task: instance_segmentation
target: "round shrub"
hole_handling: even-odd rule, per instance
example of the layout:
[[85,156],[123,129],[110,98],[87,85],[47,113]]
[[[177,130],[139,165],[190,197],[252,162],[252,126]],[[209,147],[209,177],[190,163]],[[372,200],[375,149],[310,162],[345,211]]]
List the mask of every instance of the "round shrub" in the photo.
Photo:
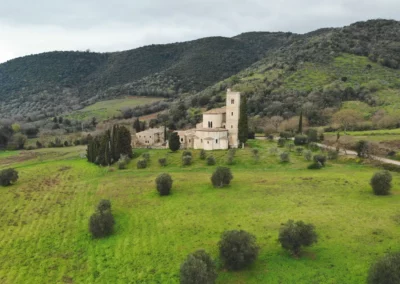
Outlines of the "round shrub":
[[285,132],[281,132],[280,135],[281,138],[288,139],[293,137],[293,134],[291,132],[283,131]]
[[306,145],[308,141],[308,137],[305,135],[296,135],[294,139],[294,144],[297,146]]
[[310,161],[311,161],[312,157],[312,152],[309,150],[305,150],[303,155],[305,159],[305,160]]
[[143,159],[139,160],[138,160],[137,164],[137,168],[139,169],[143,169],[147,167],[147,160]]
[[290,142],[286,144],[287,149],[291,152],[291,150],[292,152],[295,147],[294,143]]
[[293,220],[289,220],[287,223],[283,224],[280,230],[278,239],[281,244],[283,248],[288,250],[298,257],[301,247],[304,246],[311,246],[312,244],[317,242],[317,235],[314,226],[311,224],[306,224],[302,221],[293,222]]
[[290,156],[288,152],[282,152],[280,155],[280,160],[282,163],[286,163],[290,162]]
[[18,174],[18,173],[15,169],[11,168],[7,169],[0,171],[0,185],[4,186],[8,186],[17,181],[19,177]]
[[392,176],[390,172],[385,170],[386,171],[380,171],[375,173],[371,179],[370,184],[372,187],[373,191],[375,195],[387,195],[390,193],[392,178]]
[[268,141],[273,141],[274,139],[274,135],[270,134],[267,136]]
[[200,152],[200,158],[201,160],[205,160],[206,158],[206,152],[203,148]]
[[216,160],[215,160],[214,156],[208,156],[207,159],[207,165],[211,166],[216,164]]
[[221,239],[219,243],[219,247],[220,257],[225,267],[230,270],[239,270],[246,267],[254,262],[258,256],[259,248],[256,243],[256,239],[254,235],[242,230],[234,230],[230,231],[225,231],[222,235]]
[[357,142],[356,146],[356,150],[358,157],[364,158],[368,158],[369,156],[369,145],[368,141],[362,140],[361,140]]
[[311,164],[306,168],[311,169],[321,169],[323,167],[322,164],[318,163],[319,162],[315,162]]
[[317,143],[313,142],[309,143],[308,146],[309,150],[313,151],[314,152],[319,150],[319,147]]
[[382,258],[372,265],[369,271],[368,278],[368,284],[396,284],[400,283],[400,253],[398,252],[396,253],[388,254]]
[[142,156],[142,158],[148,162],[150,159],[150,154],[148,153],[143,153]]
[[192,161],[192,156],[190,156],[186,155],[188,156],[183,156],[182,159],[182,165],[185,166],[191,165]]
[[230,184],[230,183],[233,178],[233,176],[229,168],[225,167],[217,167],[213,174],[211,178],[211,181],[214,187],[221,187],[221,188]]
[[278,152],[278,148],[274,147],[273,147],[269,149],[269,153],[272,155],[276,155],[279,151]]
[[126,169],[127,164],[130,162],[130,159],[128,155],[121,155],[121,156],[117,163],[119,169]]
[[99,211],[95,213],[90,217],[89,224],[89,230],[94,238],[99,238],[107,236],[112,234],[115,221],[113,216],[111,212],[108,210],[104,212]]
[[209,284],[215,283],[216,277],[217,279],[216,267],[210,256],[203,250],[199,250],[191,254],[189,254],[186,259],[182,264],[180,268],[180,284],[193,284],[202,283]]
[[110,200],[103,199],[101,200],[100,200],[97,206],[97,211],[102,212],[110,211],[111,209],[111,204]]
[[182,152],[182,157],[187,156],[191,156],[192,158],[192,152],[186,150]]
[[170,191],[171,190],[173,181],[170,175],[166,173],[162,173],[157,177],[155,181],[157,190],[161,196],[168,195],[169,195]]
[[313,159],[315,163],[318,163],[322,165],[323,166],[325,166],[326,160],[326,156],[322,155],[314,155]]
[[300,157],[303,153],[304,149],[301,147],[296,147],[296,152]]
[[286,143],[287,140],[284,138],[279,138],[277,142],[279,148],[280,147],[284,147]]
[[167,159],[165,158],[160,158],[158,161],[160,166],[163,167],[165,167],[167,164]]

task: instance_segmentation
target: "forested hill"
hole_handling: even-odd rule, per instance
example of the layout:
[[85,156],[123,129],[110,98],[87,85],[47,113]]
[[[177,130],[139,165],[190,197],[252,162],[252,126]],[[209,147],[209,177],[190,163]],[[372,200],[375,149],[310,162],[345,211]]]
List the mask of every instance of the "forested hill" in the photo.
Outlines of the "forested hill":
[[102,99],[127,95],[172,96],[186,92],[197,92],[242,70],[263,57],[269,50],[280,47],[288,43],[293,36],[289,33],[252,33],[234,38],[214,37],[187,42],[162,45],[152,45],[122,52],[108,53],[78,52],[51,52],[17,58],[0,65],[0,117],[17,116],[29,116],[34,119],[50,116],[90,104]]
[[301,35],[289,33],[249,32],[231,38],[217,37],[205,38],[188,42],[148,46],[122,52],[108,53],[78,52],[52,52],[18,58],[0,65],[0,117],[16,117],[35,120],[83,107],[97,101],[127,95],[137,95],[175,97],[183,93],[187,97],[194,96],[203,100],[194,100],[188,106],[196,106],[196,101],[208,101],[208,107],[222,100],[215,98],[229,85],[249,95],[250,113],[269,116],[279,114],[289,118],[303,105],[307,103],[315,108],[337,107],[344,100],[361,100],[373,106],[378,99],[370,94],[376,89],[388,89],[397,97],[399,87],[400,47],[400,22],[389,20],[371,20],[340,28],[325,28]]

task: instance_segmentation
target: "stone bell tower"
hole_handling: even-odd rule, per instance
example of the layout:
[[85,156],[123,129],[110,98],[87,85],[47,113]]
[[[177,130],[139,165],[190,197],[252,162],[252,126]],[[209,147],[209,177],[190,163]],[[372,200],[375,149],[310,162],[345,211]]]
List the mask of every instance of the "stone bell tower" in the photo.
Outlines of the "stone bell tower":
[[238,128],[240,113],[240,108],[241,96],[240,92],[233,92],[228,87],[226,97],[226,129],[228,130],[229,136],[228,140],[230,148],[238,148],[239,144],[238,133]]

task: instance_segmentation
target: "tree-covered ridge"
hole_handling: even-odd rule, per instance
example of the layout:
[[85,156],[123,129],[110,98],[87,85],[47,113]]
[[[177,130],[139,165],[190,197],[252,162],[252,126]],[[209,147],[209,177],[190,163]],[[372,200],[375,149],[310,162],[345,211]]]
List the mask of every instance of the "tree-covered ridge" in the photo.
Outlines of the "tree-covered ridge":
[[[197,92],[221,80],[239,72],[261,58],[265,49],[270,47],[262,48],[262,42],[268,42],[268,36],[255,45],[239,38],[210,37],[188,42],[159,45],[152,45],[126,51],[111,53],[77,52],[51,52],[14,59],[0,65],[0,117],[17,116],[34,119],[46,117],[87,106],[97,101],[124,95],[165,96],[169,97],[186,92]],[[288,38],[282,34],[282,43]],[[274,34],[274,38],[280,38],[279,34]],[[276,48],[276,44],[271,47]]]

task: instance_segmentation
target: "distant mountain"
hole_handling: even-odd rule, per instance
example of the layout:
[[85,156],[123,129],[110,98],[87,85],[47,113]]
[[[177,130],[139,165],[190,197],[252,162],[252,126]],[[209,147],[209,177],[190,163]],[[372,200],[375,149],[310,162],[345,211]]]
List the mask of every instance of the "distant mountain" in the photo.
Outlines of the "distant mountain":
[[[83,107],[101,100],[127,95],[177,97],[183,94],[187,97],[208,98],[211,104],[219,101],[210,99],[227,86],[233,86],[250,95],[251,113],[267,115],[279,113],[289,116],[294,114],[300,105],[309,102],[307,98],[312,93],[322,101],[321,106],[338,105],[345,98],[365,101],[373,105],[375,98],[360,86],[376,78],[382,81],[382,88],[397,89],[400,61],[400,23],[392,20],[371,20],[366,22],[359,22],[343,28],[325,28],[301,35],[289,33],[249,32],[231,38],[217,37],[205,38],[193,41],[163,45],[152,45],[122,52],[108,53],[78,52],[51,52],[14,59],[0,65],[0,117],[21,117],[35,120]],[[336,82],[341,85],[338,89],[339,95],[331,96],[322,92],[325,87]],[[356,94],[344,95],[344,89],[351,86]],[[194,99],[194,107],[198,99]]]
[[78,52],[51,52],[14,59],[0,65],[0,117],[17,116],[32,116],[32,119],[64,112],[71,109],[77,109],[102,99],[126,95],[171,96],[187,92],[193,93],[201,90],[242,70],[263,57],[268,51],[285,45],[291,39],[291,34],[279,33],[248,33],[234,38],[214,37],[187,42],[162,45],[152,45],[122,52],[108,53]]

